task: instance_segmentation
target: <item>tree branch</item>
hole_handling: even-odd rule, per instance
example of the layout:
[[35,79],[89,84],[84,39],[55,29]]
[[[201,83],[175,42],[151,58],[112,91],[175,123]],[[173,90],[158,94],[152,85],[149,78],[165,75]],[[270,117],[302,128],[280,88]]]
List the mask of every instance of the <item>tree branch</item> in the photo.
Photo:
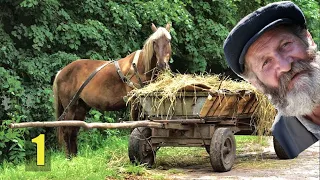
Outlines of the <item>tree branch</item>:
[[119,128],[123,129],[128,128],[145,127],[156,128],[163,128],[165,124],[161,123],[153,122],[147,120],[145,121],[131,121],[119,123],[87,123],[83,121],[79,121],[75,120],[74,121],[70,120],[65,120],[67,121],[61,121],[41,122],[33,122],[15,123],[11,123],[8,128],[16,128],[37,127],[81,127],[87,129],[97,128],[106,129],[110,129]]

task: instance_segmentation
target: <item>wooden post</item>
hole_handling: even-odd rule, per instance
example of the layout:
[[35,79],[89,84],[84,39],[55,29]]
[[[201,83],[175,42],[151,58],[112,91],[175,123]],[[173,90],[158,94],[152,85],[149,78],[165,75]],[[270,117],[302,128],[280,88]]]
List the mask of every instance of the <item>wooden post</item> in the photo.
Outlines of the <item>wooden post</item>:
[[147,120],[143,121],[130,121],[118,123],[87,123],[83,121],[73,120],[65,120],[61,121],[57,121],[37,122],[29,122],[17,123],[13,123],[8,126],[11,128],[16,128],[37,127],[66,127],[70,126],[75,127],[82,127],[86,129],[99,128],[103,129],[107,129],[122,128],[122,129],[129,128],[143,127],[158,128],[164,128],[164,124],[162,123],[152,122]]

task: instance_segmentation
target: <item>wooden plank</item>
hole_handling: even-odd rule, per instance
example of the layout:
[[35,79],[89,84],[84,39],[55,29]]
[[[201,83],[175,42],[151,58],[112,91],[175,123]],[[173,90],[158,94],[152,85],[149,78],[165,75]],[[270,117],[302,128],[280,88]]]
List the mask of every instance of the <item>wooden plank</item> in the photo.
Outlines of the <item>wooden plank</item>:
[[249,102],[251,98],[250,95],[245,95],[241,97],[238,98],[240,98],[238,104],[238,108],[237,112],[238,114],[242,114],[244,112],[248,102]]
[[215,114],[217,116],[223,116],[228,115],[232,105],[234,101],[235,99],[236,101],[236,96],[231,96],[225,95],[223,100],[222,100],[217,108],[217,110]]
[[188,124],[201,123],[205,123],[205,120],[201,119],[172,119],[168,120],[152,120],[152,122],[168,123],[179,123]]
[[204,117],[208,116],[208,114],[210,110],[217,98],[218,97],[213,97],[210,95],[212,98],[207,98],[200,112],[200,117]]
[[225,96],[224,98],[224,95],[220,96],[222,95],[218,95],[212,106],[209,111],[208,116],[217,116],[216,112],[217,112],[219,107],[224,100]]
[[250,109],[255,102],[257,102],[256,99],[256,97],[255,96],[251,96],[249,100],[243,109],[243,112],[242,110],[241,114],[245,113],[249,113]]
[[250,108],[248,113],[254,113],[259,103],[260,102],[256,101],[254,103]]

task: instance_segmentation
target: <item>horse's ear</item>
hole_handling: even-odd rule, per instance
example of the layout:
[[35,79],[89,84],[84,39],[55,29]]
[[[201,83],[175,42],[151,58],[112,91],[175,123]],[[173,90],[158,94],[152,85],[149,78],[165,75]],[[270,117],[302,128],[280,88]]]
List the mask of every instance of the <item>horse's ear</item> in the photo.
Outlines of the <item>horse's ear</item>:
[[171,27],[170,23],[167,23],[166,28],[167,31],[170,32],[170,27]]
[[157,31],[157,27],[152,23],[151,28],[153,32],[156,32]]

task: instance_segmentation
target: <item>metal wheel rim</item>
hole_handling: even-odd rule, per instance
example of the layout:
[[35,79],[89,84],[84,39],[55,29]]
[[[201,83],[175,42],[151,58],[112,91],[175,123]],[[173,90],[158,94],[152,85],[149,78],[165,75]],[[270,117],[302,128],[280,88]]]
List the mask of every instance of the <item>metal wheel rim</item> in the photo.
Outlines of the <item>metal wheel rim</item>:
[[230,137],[228,137],[224,142],[221,150],[222,152],[222,157],[225,164],[229,164],[232,160],[233,156],[233,146],[232,141]]

